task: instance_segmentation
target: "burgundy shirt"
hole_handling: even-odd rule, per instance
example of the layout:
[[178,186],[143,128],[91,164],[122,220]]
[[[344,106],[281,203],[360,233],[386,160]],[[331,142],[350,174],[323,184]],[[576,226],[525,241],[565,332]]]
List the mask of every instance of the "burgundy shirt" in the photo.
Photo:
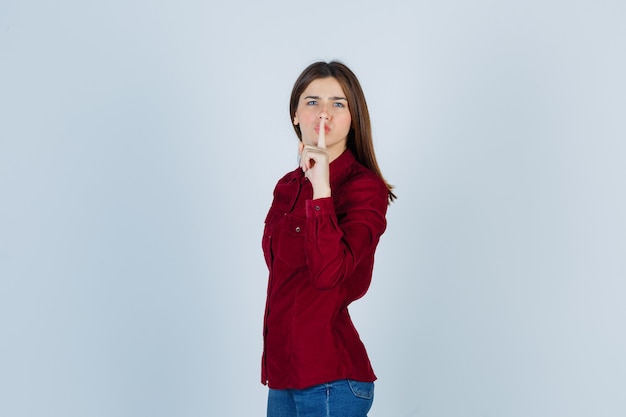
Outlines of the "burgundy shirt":
[[375,249],[386,226],[385,216],[388,204],[388,191],[384,182],[374,173],[357,162],[352,153],[347,150],[330,164],[330,183],[333,197],[312,200],[312,186],[299,167],[280,179],[274,190],[274,199],[266,219],[262,245],[269,273],[264,329],[264,353],[262,363],[262,383],[274,389],[300,389],[340,379],[352,379],[369,383],[376,379],[364,346],[349,316],[348,305],[365,294],[371,281]]

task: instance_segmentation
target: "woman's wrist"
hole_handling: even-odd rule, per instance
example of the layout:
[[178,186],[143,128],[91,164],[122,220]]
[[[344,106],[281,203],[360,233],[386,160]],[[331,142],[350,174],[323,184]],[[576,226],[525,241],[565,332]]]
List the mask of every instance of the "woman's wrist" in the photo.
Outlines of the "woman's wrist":
[[313,199],[315,199],[331,197],[331,191],[330,187],[320,190],[316,190],[314,189],[313,195]]

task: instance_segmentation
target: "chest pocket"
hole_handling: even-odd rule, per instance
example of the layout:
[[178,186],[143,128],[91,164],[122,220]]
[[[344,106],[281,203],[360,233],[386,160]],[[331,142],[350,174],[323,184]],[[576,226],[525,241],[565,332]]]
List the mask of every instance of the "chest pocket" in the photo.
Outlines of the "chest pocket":
[[272,239],[272,249],[276,260],[286,265],[293,267],[300,267],[306,265],[306,259],[304,249],[304,238],[305,218],[298,217],[287,214],[278,223]]

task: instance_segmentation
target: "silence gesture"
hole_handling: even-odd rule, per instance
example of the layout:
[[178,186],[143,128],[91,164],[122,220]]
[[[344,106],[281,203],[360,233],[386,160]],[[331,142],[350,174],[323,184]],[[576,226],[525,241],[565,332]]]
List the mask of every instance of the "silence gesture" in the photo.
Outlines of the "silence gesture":
[[319,132],[317,146],[311,145],[305,145],[302,141],[300,144],[300,165],[305,175],[311,182],[313,189],[313,199],[331,197],[331,192],[329,178],[329,156],[326,148],[325,131],[325,117],[320,117]]

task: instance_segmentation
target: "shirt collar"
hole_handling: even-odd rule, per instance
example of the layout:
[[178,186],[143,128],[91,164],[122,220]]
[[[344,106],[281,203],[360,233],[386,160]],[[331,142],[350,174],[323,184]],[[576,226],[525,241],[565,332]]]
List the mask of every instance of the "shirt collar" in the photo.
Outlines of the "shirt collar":
[[346,148],[335,160],[331,162],[329,166],[330,172],[330,180],[331,182],[342,176],[342,175],[352,164],[355,160],[354,156],[350,150]]

